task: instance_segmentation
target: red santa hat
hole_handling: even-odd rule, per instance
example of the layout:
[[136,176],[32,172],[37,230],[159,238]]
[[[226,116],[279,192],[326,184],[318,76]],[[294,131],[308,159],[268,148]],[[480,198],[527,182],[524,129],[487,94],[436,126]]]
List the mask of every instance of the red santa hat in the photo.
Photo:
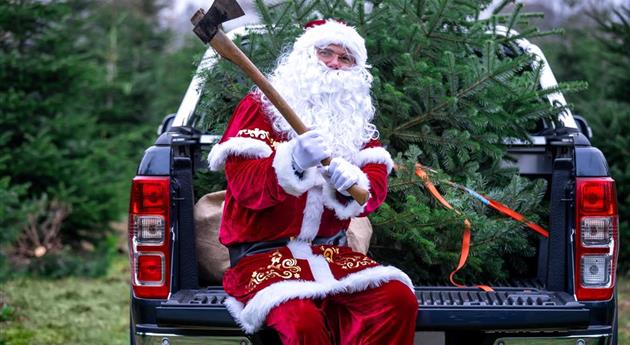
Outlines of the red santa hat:
[[365,67],[367,59],[367,51],[365,45],[365,41],[354,28],[336,20],[325,19],[308,22],[305,26],[306,30],[296,41],[294,45],[294,49],[312,49],[312,47],[324,47],[330,44],[336,44],[341,45],[347,48],[355,59],[358,66]]

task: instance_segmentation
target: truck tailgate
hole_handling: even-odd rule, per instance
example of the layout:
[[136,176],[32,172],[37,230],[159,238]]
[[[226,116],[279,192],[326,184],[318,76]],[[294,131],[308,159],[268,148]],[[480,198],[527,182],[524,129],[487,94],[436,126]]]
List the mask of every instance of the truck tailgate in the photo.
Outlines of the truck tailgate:
[[[589,310],[567,293],[546,291],[542,289],[497,288],[492,292],[486,292],[473,288],[435,287],[419,287],[415,289],[419,304],[416,330],[446,330],[453,329],[496,330],[519,329],[572,329],[586,327],[589,322]],[[226,293],[218,286],[204,289],[192,290],[183,290],[173,294],[169,300],[162,303],[156,310],[156,320],[159,326],[190,326],[239,328],[225,307]]]

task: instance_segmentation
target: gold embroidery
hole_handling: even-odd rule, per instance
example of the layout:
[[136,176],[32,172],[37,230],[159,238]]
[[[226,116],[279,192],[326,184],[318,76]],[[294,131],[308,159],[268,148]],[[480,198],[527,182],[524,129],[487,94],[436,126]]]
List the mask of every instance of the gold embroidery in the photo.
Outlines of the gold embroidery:
[[294,278],[299,279],[300,277],[301,268],[297,264],[297,260],[293,258],[289,259],[282,259],[282,255],[278,250],[272,254],[271,260],[271,264],[267,266],[265,271],[253,271],[248,288],[252,288],[271,278],[276,277],[287,279]]
[[333,263],[333,258],[335,254],[339,254],[339,248],[333,247],[326,248],[322,246],[319,248],[323,251],[323,255],[325,258],[329,263]]
[[244,129],[240,130],[237,134],[237,136],[248,136],[254,138],[256,138],[268,141],[271,147],[275,150],[276,148],[281,142],[277,141],[271,137],[270,133],[268,131],[259,129],[260,128],[255,128],[253,129]]
[[378,263],[370,258],[361,254],[357,254],[349,256],[337,256],[340,252],[338,247],[328,247],[320,246],[320,250],[322,251],[322,254],[328,263],[333,263],[339,266],[343,269],[349,269],[358,268],[364,266],[377,265]]
[[338,264],[344,269],[350,269],[357,268],[363,266],[368,266],[373,265],[378,263],[366,256],[361,255],[359,256],[343,257],[338,260]]
[[242,135],[246,135],[252,137],[261,139],[265,140],[269,138],[270,136],[268,131],[262,130],[258,128],[254,128],[256,129],[243,129],[238,132],[238,136]]

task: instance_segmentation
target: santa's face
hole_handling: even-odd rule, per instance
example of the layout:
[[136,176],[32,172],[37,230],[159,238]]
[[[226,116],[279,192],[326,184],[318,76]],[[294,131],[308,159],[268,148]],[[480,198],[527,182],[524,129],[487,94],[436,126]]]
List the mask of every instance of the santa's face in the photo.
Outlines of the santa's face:
[[[346,48],[339,44],[332,43],[308,47],[300,50],[295,49],[281,58],[277,68],[270,76],[270,80],[276,89],[296,112],[306,126],[310,128],[316,128],[323,132],[335,156],[351,159],[365,143],[378,137],[378,132],[371,122],[374,112],[370,92],[372,77],[364,66],[359,66]],[[296,134],[272,104],[262,95],[264,108],[270,116],[274,130],[288,139],[293,138]]]
[[316,48],[317,56],[320,61],[325,64],[328,68],[337,70],[338,69],[347,69],[353,67],[356,63],[355,59],[346,48],[340,45],[336,44],[331,44],[327,46],[322,48]]

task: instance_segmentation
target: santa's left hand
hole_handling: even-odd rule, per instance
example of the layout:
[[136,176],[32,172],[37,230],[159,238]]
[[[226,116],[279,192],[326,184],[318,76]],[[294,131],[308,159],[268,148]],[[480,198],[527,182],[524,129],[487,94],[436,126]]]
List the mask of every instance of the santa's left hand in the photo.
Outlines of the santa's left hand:
[[343,158],[338,157],[332,159],[330,165],[324,169],[323,174],[327,179],[329,183],[333,185],[337,191],[346,196],[350,195],[346,190],[358,182],[361,170]]

